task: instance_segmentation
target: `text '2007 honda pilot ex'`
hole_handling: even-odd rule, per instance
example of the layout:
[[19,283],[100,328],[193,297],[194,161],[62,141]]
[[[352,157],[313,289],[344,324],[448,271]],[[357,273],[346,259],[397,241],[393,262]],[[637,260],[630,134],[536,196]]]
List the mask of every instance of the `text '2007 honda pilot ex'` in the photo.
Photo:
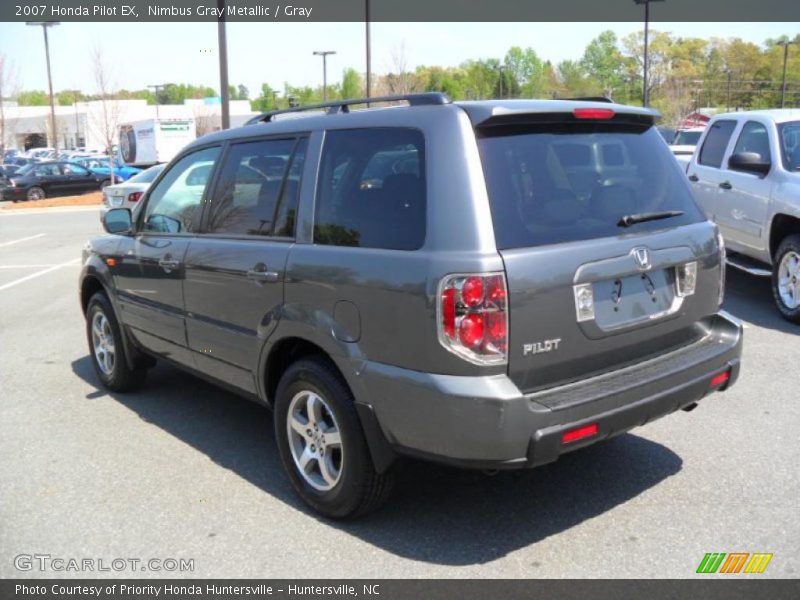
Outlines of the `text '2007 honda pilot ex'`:
[[705,395],[731,387],[738,374],[742,340],[741,326],[719,310],[723,295],[723,245],[715,228],[695,205],[686,179],[653,124],[654,112],[595,101],[494,101],[453,103],[441,93],[392,98],[406,105],[388,106],[373,98],[369,109],[353,110],[363,99],[262,115],[246,126],[201,137],[183,150],[151,185],[133,219],[127,209],[110,209],[103,218],[108,235],[90,241],[84,253],[80,292],[95,373],[106,387],[118,393],[138,386],[156,359],[163,359],[272,407],[278,450],[294,488],[305,502],[327,517],[354,517],[376,507],[387,496],[396,457],[409,456],[480,469],[532,467],[680,409],[690,409]]

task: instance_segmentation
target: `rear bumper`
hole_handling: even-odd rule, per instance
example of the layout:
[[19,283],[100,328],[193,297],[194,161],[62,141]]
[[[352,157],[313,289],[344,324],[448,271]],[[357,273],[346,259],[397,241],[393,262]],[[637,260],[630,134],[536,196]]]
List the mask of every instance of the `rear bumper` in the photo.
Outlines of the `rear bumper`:
[[2,187],[0,190],[0,200],[5,200],[9,201],[14,200],[27,200],[26,190],[22,188]]
[[[738,377],[742,347],[742,326],[726,313],[720,313],[711,318],[707,335],[698,342],[636,365],[570,384],[525,395],[504,375],[485,377],[462,377],[421,373],[377,363],[368,363],[362,374],[357,399],[371,406],[380,432],[395,452],[466,467],[489,469],[531,467],[554,461],[562,454],[619,434],[697,402],[709,393],[730,388]],[[563,443],[563,433],[591,424],[596,424],[598,433],[582,440]],[[711,379],[727,370],[729,378],[723,385],[711,387]]]

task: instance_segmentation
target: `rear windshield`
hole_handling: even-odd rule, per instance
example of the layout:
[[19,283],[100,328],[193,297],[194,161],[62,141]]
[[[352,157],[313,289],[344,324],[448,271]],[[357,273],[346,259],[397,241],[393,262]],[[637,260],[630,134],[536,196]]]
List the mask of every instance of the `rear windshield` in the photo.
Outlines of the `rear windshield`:
[[697,145],[701,135],[702,135],[702,131],[679,131],[671,144],[676,145]]
[[[685,175],[655,128],[612,124],[588,123],[584,124],[545,125],[479,132],[479,147],[487,184],[497,244],[500,249],[526,247],[597,238],[673,227],[698,222],[704,219],[692,196]],[[682,215],[660,220],[652,220],[623,227],[618,224],[624,216],[663,211],[683,211]]]

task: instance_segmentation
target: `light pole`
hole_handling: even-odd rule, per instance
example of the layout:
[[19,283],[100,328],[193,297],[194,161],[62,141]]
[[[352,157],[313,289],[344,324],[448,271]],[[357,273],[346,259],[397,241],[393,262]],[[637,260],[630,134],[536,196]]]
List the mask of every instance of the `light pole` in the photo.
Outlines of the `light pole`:
[[30,26],[41,26],[43,30],[44,36],[49,91],[49,95],[51,112],[50,116],[51,120],[51,127],[53,138],[54,157],[57,161],[59,156],[56,126],[55,108],[51,72],[51,67],[49,50],[48,29],[50,27],[59,25],[59,22],[26,22]]
[[165,84],[152,84],[145,86],[148,88],[154,89],[154,92],[156,104],[156,119],[159,119],[159,103],[160,103],[158,94],[160,90],[164,89],[169,84],[163,83]]
[[499,79],[499,96],[502,100],[504,96],[503,83],[504,85],[504,73],[506,69],[506,65],[498,65]]
[[649,50],[649,3],[652,2],[665,1],[663,0],[633,0],[636,5],[644,4],[645,9],[644,24],[644,44],[643,67],[643,106],[648,108],[649,104],[648,70],[649,62],[649,58],[648,54]]
[[789,45],[795,44],[798,42],[787,40],[777,42],[777,45],[780,45],[784,47],[783,70],[782,84],[781,93],[781,108],[785,108],[786,83],[787,73],[788,51]]
[[727,82],[726,105],[726,112],[730,112],[730,105],[731,83],[731,79],[732,73],[729,69],[727,72]]
[[335,55],[337,51],[314,51],[312,55],[318,56],[322,56],[323,62],[323,102],[327,102],[327,55]]
[[365,4],[366,46],[366,98],[371,98],[371,42],[370,19],[370,0],[365,0]]
[[218,7],[220,16],[218,20],[219,69],[220,73],[221,101],[221,126],[223,130],[230,128],[230,96],[228,74],[227,47],[225,17],[225,0],[217,0]]

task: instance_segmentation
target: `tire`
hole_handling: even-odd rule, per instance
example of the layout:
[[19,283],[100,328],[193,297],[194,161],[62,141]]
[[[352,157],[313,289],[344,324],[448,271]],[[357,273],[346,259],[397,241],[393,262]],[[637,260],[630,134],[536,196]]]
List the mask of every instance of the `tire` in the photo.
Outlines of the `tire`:
[[125,347],[123,343],[121,330],[110,302],[104,293],[98,292],[93,295],[88,304],[86,315],[86,330],[90,353],[95,372],[103,385],[110,390],[116,392],[125,392],[135,390],[143,384],[146,376],[146,369],[142,368],[131,369],[128,365]]
[[110,180],[103,180],[100,184],[100,190],[102,190],[106,188],[108,186],[112,185],[112,181]]
[[46,193],[42,188],[37,186],[33,186],[27,190],[26,195],[26,199],[29,201],[41,200],[46,198]]
[[774,300],[779,311],[784,318],[793,323],[800,324],[800,234],[792,234],[782,240],[775,254],[773,262],[774,266],[772,277],[772,289]]
[[[305,503],[324,516],[336,519],[350,519],[364,515],[376,509],[388,498],[394,479],[392,470],[379,474],[375,469],[355,407],[352,393],[335,370],[323,359],[315,357],[301,360],[291,365],[281,378],[276,393],[274,423],[275,435],[281,459],[294,489]],[[306,474],[302,474],[296,456],[301,456],[312,448],[315,458],[308,460]],[[310,401],[317,408],[316,419],[308,419]],[[290,415],[293,422],[305,428],[302,432],[290,428]],[[332,435],[338,431],[340,444],[336,444]],[[323,463],[327,465],[328,480],[323,475]]]

